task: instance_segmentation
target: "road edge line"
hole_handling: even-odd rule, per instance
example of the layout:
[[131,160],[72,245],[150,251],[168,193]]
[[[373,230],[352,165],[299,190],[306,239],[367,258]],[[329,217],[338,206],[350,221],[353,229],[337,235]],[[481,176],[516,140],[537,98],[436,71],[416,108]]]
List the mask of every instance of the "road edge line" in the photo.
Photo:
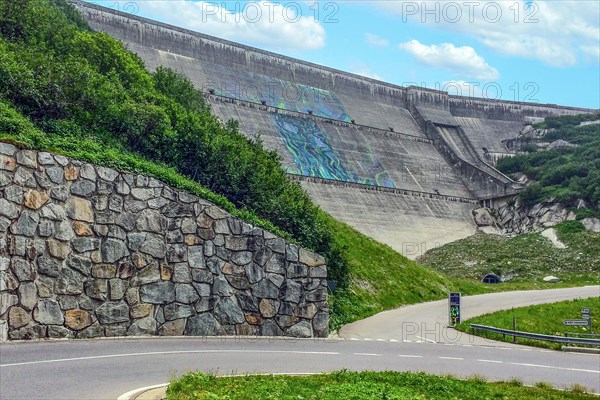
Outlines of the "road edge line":
[[133,400],[138,397],[142,394],[148,391],[168,386],[170,384],[168,383],[164,383],[162,384],[154,385],[135,389],[125,393],[121,395],[116,399],[118,400]]

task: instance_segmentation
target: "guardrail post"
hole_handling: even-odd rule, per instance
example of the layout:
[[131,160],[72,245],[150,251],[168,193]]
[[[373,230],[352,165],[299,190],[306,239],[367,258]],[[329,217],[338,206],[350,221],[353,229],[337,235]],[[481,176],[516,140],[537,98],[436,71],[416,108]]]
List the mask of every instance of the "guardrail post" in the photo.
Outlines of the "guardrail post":
[[516,317],[513,316],[513,343],[517,343],[516,328]]

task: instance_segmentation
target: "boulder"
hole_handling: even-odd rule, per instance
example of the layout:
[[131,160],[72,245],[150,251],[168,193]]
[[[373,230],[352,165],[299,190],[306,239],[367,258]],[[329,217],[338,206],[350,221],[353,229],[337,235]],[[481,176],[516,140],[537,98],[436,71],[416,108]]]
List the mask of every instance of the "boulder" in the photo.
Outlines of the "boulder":
[[473,211],[473,215],[475,222],[478,227],[493,226],[494,224],[494,220],[490,214],[488,208],[480,208]]
[[552,283],[556,283],[560,282],[560,279],[557,277],[550,275],[545,277],[544,276],[543,281],[546,282]]
[[587,230],[591,232],[600,233],[600,219],[596,218],[589,217],[584,219],[581,222]]

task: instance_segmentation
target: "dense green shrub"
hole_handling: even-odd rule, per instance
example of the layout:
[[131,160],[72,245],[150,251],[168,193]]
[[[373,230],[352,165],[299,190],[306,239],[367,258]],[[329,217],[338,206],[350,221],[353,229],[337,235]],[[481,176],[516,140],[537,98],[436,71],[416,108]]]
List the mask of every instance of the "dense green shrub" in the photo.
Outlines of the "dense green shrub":
[[600,118],[599,114],[587,114],[585,115],[547,118],[539,127],[552,128],[541,140],[550,142],[561,139],[576,145],[575,147],[565,147],[533,152],[523,155],[499,160],[497,166],[500,171],[511,174],[519,172],[540,183],[529,187],[519,196],[527,206],[539,201],[553,197],[565,204],[573,203],[579,199],[585,200],[592,205],[600,205],[600,124],[579,126],[581,122]]
[[538,183],[533,183],[525,188],[525,190],[520,194],[520,198],[522,202],[525,206],[531,206],[541,201],[545,193],[543,186]]
[[[148,72],[140,58],[125,49],[123,44],[103,33],[90,32],[83,20],[65,0],[0,0],[0,99],[15,108],[43,132],[77,140],[91,140],[113,144],[157,162],[174,167],[181,173],[213,191],[224,196],[238,208],[250,210],[291,235],[301,244],[327,256],[331,277],[344,287],[348,282],[346,262],[343,249],[335,242],[330,217],[314,204],[298,183],[289,179],[280,165],[280,157],[274,152],[265,150],[259,138],[249,139],[239,133],[235,122],[222,123],[210,113],[210,108],[188,79],[168,69],[160,68],[153,74]],[[0,118],[0,128],[9,134],[24,128],[8,112]]]

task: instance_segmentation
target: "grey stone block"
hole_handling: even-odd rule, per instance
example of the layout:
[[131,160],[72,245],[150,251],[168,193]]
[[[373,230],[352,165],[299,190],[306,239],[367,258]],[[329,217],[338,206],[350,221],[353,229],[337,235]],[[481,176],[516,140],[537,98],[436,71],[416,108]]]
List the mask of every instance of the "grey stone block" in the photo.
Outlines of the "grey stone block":
[[41,299],[37,304],[33,312],[33,316],[34,320],[41,324],[46,325],[62,325],[64,322],[64,317],[61,309],[59,303],[54,300],[48,299]]
[[213,315],[209,313],[206,313],[193,317],[188,318],[187,324],[185,329],[184,334],[188,336],[212,336],[221,334],[222,328]]
[[129,309],[128,305],[123,301],[118,302],[106,302],[99,307],[96,311],[96,314],[101,325],[120,323],[129,321]]
[[167,304],[173,302],[175,299],[175,295],[174,284],[169,281],[163,281],[161,282],[153,283],[145,285],[140,288],[140,297],[142,302],[154,304]]

